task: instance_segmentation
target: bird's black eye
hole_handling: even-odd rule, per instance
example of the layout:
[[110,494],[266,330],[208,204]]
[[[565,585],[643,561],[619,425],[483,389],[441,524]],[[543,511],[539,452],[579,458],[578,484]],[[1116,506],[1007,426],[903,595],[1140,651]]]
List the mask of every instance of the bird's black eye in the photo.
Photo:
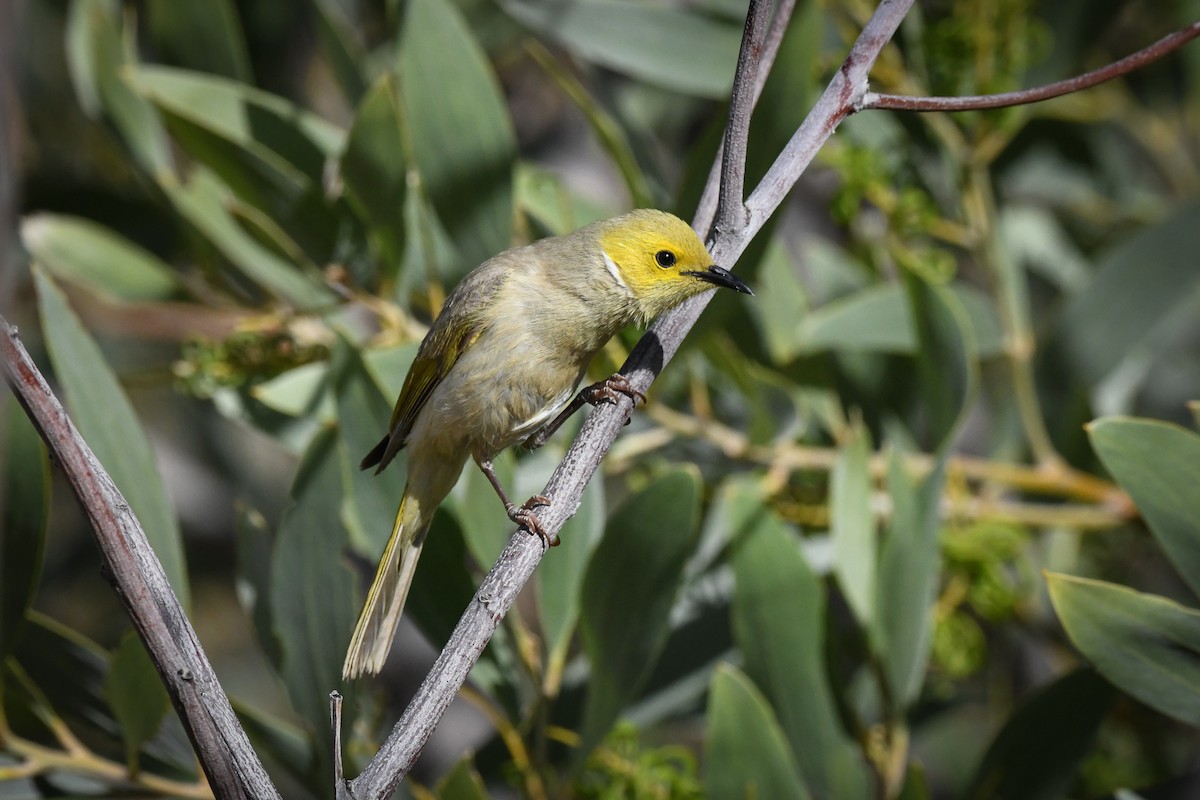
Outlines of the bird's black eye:
[[668,250],[660,250],[655,255],[656,263],[663,268],[672,268],[676,263],[676,258],[675,254]]

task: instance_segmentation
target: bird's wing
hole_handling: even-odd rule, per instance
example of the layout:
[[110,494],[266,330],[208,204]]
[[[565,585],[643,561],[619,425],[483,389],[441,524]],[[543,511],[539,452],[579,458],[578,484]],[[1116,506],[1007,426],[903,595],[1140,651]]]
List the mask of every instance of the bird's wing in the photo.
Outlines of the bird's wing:
[[484,329],[485,318],[481,311],[488,308],[503,285],[508,270],[494,268],[489,262],[466,277],[449,297],[443,309],[421,345],[407,375],[393,411],[388,433],[359,465],[363,469],[378,465],[377,470],[382,470],[402,447],[418,415],[434,391],[461,357],[480,337]]

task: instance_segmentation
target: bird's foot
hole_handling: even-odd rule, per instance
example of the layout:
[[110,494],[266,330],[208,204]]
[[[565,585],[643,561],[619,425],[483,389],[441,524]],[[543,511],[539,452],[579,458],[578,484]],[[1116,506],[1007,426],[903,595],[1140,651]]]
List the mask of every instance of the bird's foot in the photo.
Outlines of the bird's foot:
[[631,398],[635,407],[640,403],[645,403],[646,399],[645,395],[633,387],[626,376],[616,373],[583,389],[580,394],[590,405],[597,406],[603,403],[617,404],[619,393]]
[[557,535],[547,534],[537,517],[532,511],[537,508],[550,505],[550,499],[543,495],[535,495],[519,506],[510,503],[506,505],[506,511],[511,521],[526,529],[531,533],[539,536],[547,547],[559,546],[560,541]]

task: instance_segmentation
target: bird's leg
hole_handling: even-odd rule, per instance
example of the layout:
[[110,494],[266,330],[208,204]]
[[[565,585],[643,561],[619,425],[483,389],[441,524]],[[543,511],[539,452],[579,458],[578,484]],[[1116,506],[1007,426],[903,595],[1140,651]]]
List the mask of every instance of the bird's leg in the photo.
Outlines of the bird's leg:
[[488,479],[504,505],[507,514],[510,520],[541,538],[546,545],[550,547],[559,545],[560,541],[557,535],[548,535],[542,527],[538,519],[532,512],[535,508],[550,505],[550,499],[543,495],[535,495],[519,506],[511,502],[494,471],[491,459],[475,459],[478,465]]
[[529,436],[524,443],[525,447],[532,450],[540,447],[576,412],[586,403],[595,406],[605,403],[617,404],[617,394],[623,394],[631,398],[635,407],[640,402],[645,403],[645,395],[632,387],[627,378],[618,372],[609,377],[583,388],[567,407],[552,420]]

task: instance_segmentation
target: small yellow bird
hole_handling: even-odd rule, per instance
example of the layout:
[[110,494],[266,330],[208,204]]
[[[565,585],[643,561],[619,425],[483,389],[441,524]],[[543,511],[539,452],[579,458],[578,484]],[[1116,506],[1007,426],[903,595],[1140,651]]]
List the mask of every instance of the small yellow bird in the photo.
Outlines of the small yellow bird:
[[391,533],[355,628],[343,667],[345,680],[380,670],[389,651],[433,512],[457,481],[467,457],[472,457],[497,491],[511,520],[541,535],[533,509],[550,501],[537,495],[520,507],[510,502],[492,468],[493,456],[521,440],[537,447],[582,403],[616,402],[617,392],[641,398],[619,374],[589,387],[571,402],[590,360],[609,339],[630,323],[643,324],[687,299],[717,286],[751,294],[745,283],[714,263],[692,228],[678,217],[658,210],[638,210],[564,234],[500,253],[471,271],[453,291],[421,345],[398,397],[388,433],[360,464],[382,470],[402,448],[409,448],[408,480]]

